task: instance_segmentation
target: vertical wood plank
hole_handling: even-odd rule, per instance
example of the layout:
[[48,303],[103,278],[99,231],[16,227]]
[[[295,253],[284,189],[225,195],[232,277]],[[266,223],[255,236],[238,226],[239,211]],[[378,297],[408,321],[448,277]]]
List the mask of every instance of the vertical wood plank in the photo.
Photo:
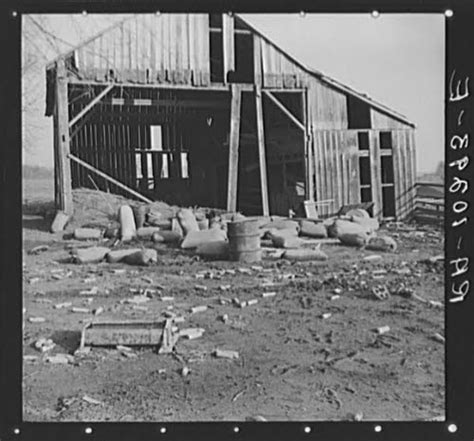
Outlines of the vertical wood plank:
[[407,167],[406,161],[405,142],[405,138],[400,132],[399,136],[400,156],[400,166],[401,164],[400,170],[401,198],[401,218],[405,219],[407,211],[407,174],[406,165]]
[[222,31],[223,45],[224,83],[227,83],[227,75],[229,71],[235,70],[235,64],[234,41],[234,17],[232,17],[227,14],[223,14],[223,21],[222,19],[223,27]]
[[239,144],[241,105],[241,90],[239,86],[235,84],[231,84],[231,105],[230,126],[229,149],[228,187],[227,204],[227,210],[231,212],[235,212],[237,208],[238,171]]
[[343,175],[341,171],[341,136],[341,132],[335,132],[336,137],[335,152],[336,177],[337,195],[337,201],[335,209],[337,211],[343,204],[343,197],[342,193],[343,181]]
[[266,154],[265,147],[264,124],[261,87],[257,85],[255,88],[256,108],[257,130],[258,148],[259,154],[260,176],[261,185],[262,207],[263,215],[268,217],[269,213],[268,186],[267,177]]
[[58,199],[56,202],[56,208],[63,211],[68,214],[73,214],[73,208],[70,161],[68,157],[70,151],[68,95],[68,84],[67,73],[64,59],[59,59],[56,64],[56,109],[54,115],[57,130],[55,134],[56,140],[55,144],[57,157]]
[[254,57],[254,81],[256,85],[261,86],[262,84],[262,66],[261,45],[261,41],[259,37],[255,34],[253,35]]
[[416,163],[417,165],[416,156],[415,133],[414,129],[407,130],[407,134],[410,145],[411,154],[410,156],[412,175],[412,182],[411,205],[411,211],[415,210],[416,187],[417,178],[417,174]]

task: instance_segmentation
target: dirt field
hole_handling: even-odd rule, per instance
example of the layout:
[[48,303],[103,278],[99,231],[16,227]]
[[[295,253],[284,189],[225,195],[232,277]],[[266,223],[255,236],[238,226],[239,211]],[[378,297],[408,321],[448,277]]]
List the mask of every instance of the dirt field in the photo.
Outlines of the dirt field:
[[[69,250],[80,243],[47,232],[51,219],[42,217],[49,205],[34,204],[35,197],[31,196],[24,210],[23,231],[24,266],[23,291],[25,309],[24,354],[38,357],[24,362],[24,419],[30,421],[205,421],[242,420],[259,415],[268,420],[353,420],[356,414],[364,420],[418,420],[444,415],[444,345],[432,337],[435,333],[444,334],[444,309],[395,293],[402,282],[426,300],[444,301],[443,262],[426,262],[427,258],[443,253],[443,232],[432,227],[408,226],[387,231],[399,242],[398,250],[374,260],[363,259],[376,253],[331,243],[321,245],[330,258],[324,263],[290,263],[282,259],[265,259],[258,267],[223,261],[204,263],[188,252],[163,245],[154,245],[159,253],[159,264],[146,267],[111,264],[80,265],[69,262]],[[73,354],[78,347],[81,330],[87,320],[161,319],[170,311],[186,318],[179,328],[201,327],[205,329],[203,336],[193,340],[179,339],[174,355],[159,355],[154,348],[142,348],[127,356],[116,349],[94,348],[88,354],[76,356],[70,364],[51,364],[44,359],[53,354]],[[133,297],[132,290],[155,289],[144,311],[119,301]],[[44,355],[33,345],[40,337],[51,338],[57,345]],[[217,348],[238,351],[241,356],[235,360],[216,358],[211,354]],[[379,300],[370,292],[374,286],[385,284],[393,294],[386,300]],[[101,316],[70,311],[73,306],[94,309],[104,307]],[[234,298],[242,300],[258,299],[258,304],[241,308],[228,301]],[[37,255],[27,254],[33,247],[45,244],[49,249]],[[190,307],[207,304],[207,311],[191,314]],[[97,294],[81,295],[80,291],[97,286]],[[391,328],[380,336],[373,330],[384,325]],[[44,317],[43,323],[29,323],[30,317]],[[262,292],[276,291],[275,297],[262,298]],[[71,306],[55,310],[55,305],[71,301]],[[105,210],[96,200],[90,210]],[[189,367],[189,375],[182,376],[183,367]]]

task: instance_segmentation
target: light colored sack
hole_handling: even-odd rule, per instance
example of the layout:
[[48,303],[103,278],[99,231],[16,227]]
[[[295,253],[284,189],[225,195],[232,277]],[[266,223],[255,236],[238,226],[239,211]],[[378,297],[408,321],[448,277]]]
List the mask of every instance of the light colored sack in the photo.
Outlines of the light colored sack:
[[122,241],[128,241],[136,236],[136,227],[135,220],[132,208],[125,205],[120,207],[119,212],[120,227],[121,237]]
[[378,220],[375,218],[368,218],[357,216],[352,216],[351,218],[352,222],[356,223],[366,228],[371,232],[374,232],[378,230],[380,226]]
[[131,249],[117,250],[111,251],[107,254],[106,259],[108,263],[117,263],[123,260],[125,257],[138,252],[142,250],[139,248],[133,248],[135,249]]
[[142,239],[149,240],[151,240],[154,233],[160,231],[160,227],[142,227],[137,229],[137,236]]
[[348,211],[345,215],[346,216],[350,218],[357,217],[368,219],[370,217],[369,213],[365,210],[360,208],[356,208]]
[[[274,247],[281,248],[301,248],[303,241],[295,235],[291,233],[292,234],[285,234],[281,232],[285,230],[273,230],[269,232],[270,238]],[[292,232],[295,230],[289,230]]]
[[186,249],[195,248],[202,244],[219,241],[227,240],[227,235],[225,231],[215,228],[211,229],[194,231],[189,232],[181,244],[181,248]]
[[337,219],[327,228],[329,237],[333,237],[338,238],[344,234],[358,234],[367,233],[371,230],[366,225],[353,222],[346,220],[341,219]]
[[193,231],[199,231],[199,226],[197,221],[192,210],[188,209],[181,209],[176,216],[183,231],[185,236],[189,233]]
[[151,264],[156,263],[158,259],[158,255],[156,249],[144,249],[146,250],[141,250],[129,255],[125,256],[122,260],[124,262],[131,265],[139,265],[143,266]]
[[203,243],[197,246],[196,253],[200,256],[205,258],[224,259],[228,260],[229,252],[229,243],[226,241],[220,240],[222,241],[217,241],[213,242]]
[[78,228],[74,230],[74,238],[78,240],[97,240],[101,238],[102,236],[102,230],[93,228]]
[[366,247],[368,250],[379,251],[393,252],[397,250],[397,245],[396,241],[392,238],[388,236],[375,236],[370,238],[368,242]]
[[367,245],[370,235],[367,231],[360,232],[344,233],[337,236],[342,244],[350,246],[361,247]]
[[152,238],[153,242],[158,243],[177,243],[182,239],[182,235],[177,232],[173,231],[158,231],[153,234]]
[[299,223],[300,228],[299,235],[314,238],[327,238],[327,230],[324,224],[320,222],[316,222],[305,220],[301,220]]
[[85,248],[79,249],[75,252],[74,257],[75,261],[82,264],[89,263],[97,263],[103,260],[110,251],[110,249],[103,247],[91,247],[89,248]]
[[300,261],[309,261],[313,260],[318,261],[325,261],[329,258],[325,253],[319,249],[292,249],[288,250],[283,253],[282,257],[289,260]]

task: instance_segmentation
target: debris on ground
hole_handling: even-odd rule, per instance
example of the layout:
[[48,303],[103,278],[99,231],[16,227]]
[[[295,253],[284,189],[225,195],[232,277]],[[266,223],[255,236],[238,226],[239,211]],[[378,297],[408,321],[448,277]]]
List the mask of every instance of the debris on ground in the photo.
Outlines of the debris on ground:
[[67,354],[54,354],[56,355],[52,355],[45,357],[45,361],[50,363],[53,364],[66,364],[73,363],[74,361],[74,356]]
[[160,354],[168,354],[173,352],[175,346],[178,340],[180,335],[175,333],[173,330],[173,319],[167,319],[163,328],[161,343],[158,352]]
[[441,343],[445,343],[445,337],[438,333],[436,333],[432,335],[433,340],[434,340]]
[[[230,223],[242,216],[193,207],[182,227],[176,215],[181,209],[161,202],[146,205],[104,192],[74,189],[75,211],[62,237],[26,228],[24,239],[24,304],[29,312],[24,314],[24,382],[28,395],[24,411],[28,418],[46,419],[41,409],[53,409],[59,400],[53,389],[57,382],[64,397],[56,417],[62,421],[81,421],[89,417],[92,410],[99,421],[106,418],[150,420],[158,414],[169,422],[175,417],[222,420],[231,405],[235,415],[261,414],[246,420],[261,421],[285,418],[310,420],[316,413],[327,419],[374,420],[383,412],[395,417],[423,419],[443,412],[443,332],[435,337],[434,331],[443,329],[443,232],[413,223],[375,223],[365,211],[349,210],[328,220],[254,216],[246,220],[257,220],[262,263],[230,262],[228,240],[207,242],[190,249],[182,249],[179,242],[192,231],[205,237],[212,227],[224,238]],[[338,237],[327,238],[328,232],[349,226],[370,235],[369,243],[386,236],[396,241],[396,251],[345,246]],[[135,231],[123,242],[120,210],[124,205],[132,209]],[[72,265],[66,254],[88,253],[102,243],[108,251],[83,262],[90,265]],[[122,257],[152,249],[157,258],[131,268]],[[71,240],[77,228],[101,231],[100,242],[90,242]],[[298,248],[274,248],[269,231],[298,240]],[[382,282],[392,297],[379,302],[371,290]],[[87,378],[78,396],[73,380],[68,383],[72,369],[78,378]],[[311,393],[299,393],[299,385],[308,384],[308,374],[317,380]],[[45,323],[29,323],[29,317],[44,317]],[[171,356],[155,355],[165,345]],[[395,372],[398,381],[383,381]],[[88,404],[82,396],[95,397],[99,398]],[[101,384],[106,373],[109,380],[106,388]],[[316,256],[315,250],[324,250],[325,257]],[[279,363],[280,369],[272,373],[273,363]],[[84,311],[73,316],[71,307]],[[219,349],[214,348],[236,348],[241,352]],[[358,373],[371,379],[368,384]],[[413,365],[418,372],[413,381]],[[345,411],[358,412],[350,417]],[[122,382],[127,377],[137,381]]]
[[43,252],[47,251],[50,247],[47,245],[42,245],[34,247],[30,250],[29,250],[28,254],[32,255],[36,255]]
[[86,395],[85,395],[82,397],[83,401],[87,402],[89,404],[95,405],[99,405],[103,404],[102,402]]
[[43,317],[29,317],[28,320],[31,323],[43,323],[47,320]]
[[81,340],[81,347],[88,346],[115,346],[119,345],[128,346],[158,346],[162,339],[164,321],[110,321],[98,322],[87,322],[82,331]]
[[390,293],[386,285],[377,285],[379,286],[374,286],[372,289],[372,294],[379,300],[386,300],[390,298]]
[[211,354],[218,358],[237,359],[239,358],[239,354],[237,351],[227,350],[217,349]]
[[205,330],[202,328],[187,328],[180,330],[178,334],[181,337],[186,338],[190,340],[200,338],[204,334]]
[[55,347],[57,345],[52,341],[54,340],[44,338],[40,338],[34,343],[35,348],[42,352],[46,352],[49,351]]
[[388,326],[383,326],[375,329],[376,333],[380,335],[384,334],[390,331],[390,327]]
[[208,308],[208,306],[206,305],[200,305],[202,306],[198,306],[192,307],[190,311],[192,314],[206,311]]

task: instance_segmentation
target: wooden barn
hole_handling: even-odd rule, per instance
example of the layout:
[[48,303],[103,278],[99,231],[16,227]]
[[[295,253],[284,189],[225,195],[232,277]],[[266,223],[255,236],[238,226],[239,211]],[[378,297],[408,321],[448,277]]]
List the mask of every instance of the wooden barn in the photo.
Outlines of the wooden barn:
[[54,117],[55,193],[57,209],[73,212],[71,188],[88,187],[154,200],[188,206],[201,205],[252,214],[287,215],[290,209],[300,213],[305,201],[314,201],[320,216],[334,215],[344,205],[373,201],[373,215],[382,218],[405,219],[414,209],[415,183],[415,158],[414,125],[403,116],[321,73],[307,67],[286,53],[237,15],[219,14],[149,14],[130,17],[80,45],[48,65],[46,115]]

